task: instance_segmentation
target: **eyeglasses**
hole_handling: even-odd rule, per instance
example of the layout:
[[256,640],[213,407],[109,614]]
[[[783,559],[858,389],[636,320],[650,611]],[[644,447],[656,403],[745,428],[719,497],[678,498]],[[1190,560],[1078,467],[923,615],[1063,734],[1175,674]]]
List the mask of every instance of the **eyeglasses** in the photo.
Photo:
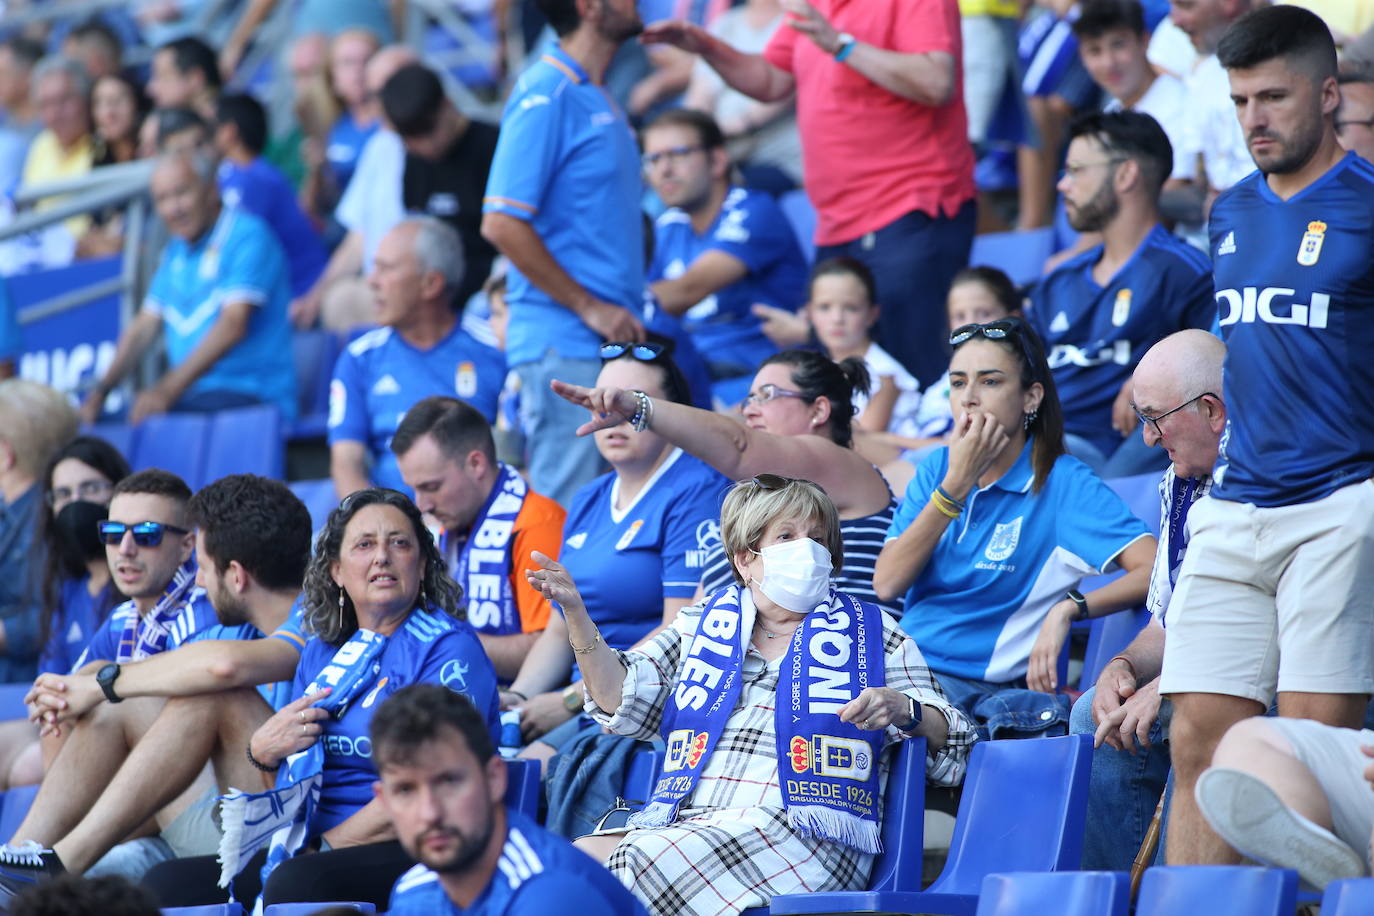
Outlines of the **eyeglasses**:
[[791,398],[805,400],[813,400],[803,393],[783,388],[771,383],[761,385],[757,392],[750,392],[744,399],[745,405],[761,405],[777,398]]
[[646,362],[652,362],[662,355],[665,349],[663,345],[652,342],[637,343],[621,342],[609,342],[601,346],[599,351],[600,357],[604,362],[619,358],[628,352],[634,359]]
[[1125,157],[1114,157],[1096,162],[1067,165],[1059,172],[1057,180],[1062,181],[1066,178],[1074,180],[1083,172],[1091,168],[1118,164],[1125,161]]
[[641,159],[643,167],[647,170],[655,167],[660,163],[666,160],[677,161],[695,153],[704,151],[705,147],[699,145],[695,146],[685,146],[675,147],[652,154],[647,153],[642,155]]
[[97,523],[98,534],[101,541],[106,545],[115,546],[121,544],[126,533],[132,532],[135,544],[141,547],[156,547],[161,544],[166,531],[181,535],[189,534],[189,530],[161,522],[147,521],[131,525],[107,520]]
[[1169,416],[1191,405],[1205,397],[1212,397],[1219,400],[1218,396],[1209,391],[1198,395],[1169,410],[1154,416],[1147,416],[1132,402],[1131,407],[1139,419],[1144,423],[1152,426],[1156,435],[1162,439],[1164,435],[1160,427],[1160,422]]
[[68,487],[58,487],[49,491],[47,498],[49,505],[63,504],[76,500],[96,502],[102,501],[112,488],[112,484],[106,480],[92,479],[80,482],[74,490]]
[[952,332],[949,340],[950,346],[958,346],[979,335],[991,340],[1000,340],[1020,331],[1022,323],[1016,319],[1006,318],[982,324],[975,323],[962,326]]

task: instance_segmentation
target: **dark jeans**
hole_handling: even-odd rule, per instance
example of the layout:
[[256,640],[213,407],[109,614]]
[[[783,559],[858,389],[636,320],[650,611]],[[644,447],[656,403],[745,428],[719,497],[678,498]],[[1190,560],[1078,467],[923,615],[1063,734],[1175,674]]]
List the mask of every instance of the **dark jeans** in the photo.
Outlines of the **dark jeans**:
[[946,296],[953,276],[968,264],[976,221],[975,204],[969,200],[953,217],[934,217],[916,210],[879,229],[844,244],[821,246],[816,250],[816,261],[845,255],[861,261],[873,272],[880,309],[877,341],[915,376],[923,389],[937,381],[948,368],[949,356]]
[[[265,905],[290,902],[371,902],[381,911],[387,906],[393,886],[402,874],[415,864],[396,841],[380,843],[300,855],[281,864],[270,876],[263,896]],[[229,891],[217,886],[220,870],[216,856],[200,856],[174,860],[156,865],[145,874],[142,884],[154,893],[161,908],[192,906],[229,902]],[[232,883],[233,898],[250,910],[261,889],[259,874],[266,858],[266,849],[259,851]]]
[[1061,694],[1052,695],[1028,689],[1024,678],[1005,683],[996,683],[966,678],[940,672],[934,672],[950,703],[956,706],[975,724],[981,739],[1047,737],[1061,736],[1068,733],[1070,705],[1067,697]]

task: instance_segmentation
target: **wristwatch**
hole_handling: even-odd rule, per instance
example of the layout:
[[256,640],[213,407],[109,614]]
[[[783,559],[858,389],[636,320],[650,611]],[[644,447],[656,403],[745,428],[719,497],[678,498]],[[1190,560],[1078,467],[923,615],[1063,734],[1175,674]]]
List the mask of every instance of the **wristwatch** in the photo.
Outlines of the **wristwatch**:
[[114,683],[121,671],[121,666],[116,663],[108,663],[100,668],[96,675],[96,680],[109,703],[120,703],[123,699],[114,691]]
[[833,53],[833,58],[838,62],[842,62],[848,57],[856,43],[855,38],[851,33],[843,32],[838,34],[838,41],[835,49]]
[[908,696],[909,712],[909,721],[900,724],[893,723],[894,727],[899,731],[905,734],[909,735],[913,734],[919,725],[922,719],[922,706],[912,697]]
[[1067,592],[1065,597],[1069,600],[1073,601],[1077,607],[1077,612],[1074,618],[1075,621],[1080,621],[1088,619],[1089,615],[1088,603],[1083,594],[1077,590],[1072,589]]

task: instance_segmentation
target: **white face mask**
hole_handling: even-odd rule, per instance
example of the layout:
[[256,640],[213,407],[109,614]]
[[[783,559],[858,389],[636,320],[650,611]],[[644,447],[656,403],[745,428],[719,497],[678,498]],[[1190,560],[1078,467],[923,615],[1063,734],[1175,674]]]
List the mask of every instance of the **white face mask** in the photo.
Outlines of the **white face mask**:
[[809,613],[828,596],[830,585],[830,575],[833,564],[829,550],[811,538],[800,538],[770,545],[757,552],[763,561],[763,576],[758,585],[763,594],[779,606],[798,613]]

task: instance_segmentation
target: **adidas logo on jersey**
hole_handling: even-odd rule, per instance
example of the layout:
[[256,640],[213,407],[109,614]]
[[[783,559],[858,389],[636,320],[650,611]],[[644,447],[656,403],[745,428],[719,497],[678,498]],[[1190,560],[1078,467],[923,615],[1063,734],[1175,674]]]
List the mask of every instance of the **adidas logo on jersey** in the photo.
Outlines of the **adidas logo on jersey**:
[[1217,256],[1232,254],[1236,252],[1236,248],[1234,232],[1232,231],[1227,234],[1218,247],[1216,252]]
[[1069,329],[1069,322],[1065,313],[1061,311],[1055,317],[1049,325],[1049,330],[1054,333],[1061,333]]
[[572,549],[580,549],[584,544],[588,536],[587,532],[580,532],[567,538],[565,542],[566,546]]
[[[1290,299],[1295,293],[1295,289],[1246,287],[1241,290],[1230,289],[1217,291],[1215,297],[1221,313],[1219,324],[1225,326],[1240,323],[1288,324],[1320,329],[1326,329],[1331,296],[1321,293],[1313,293],[1308,304],[1294,302]],[[1275,306],[1287,314],[1275,314]]]
[[401,391],[399,384],[392,375],[386,374],[373,385],[372,393],[379,396],[392,395],[399,393]]

